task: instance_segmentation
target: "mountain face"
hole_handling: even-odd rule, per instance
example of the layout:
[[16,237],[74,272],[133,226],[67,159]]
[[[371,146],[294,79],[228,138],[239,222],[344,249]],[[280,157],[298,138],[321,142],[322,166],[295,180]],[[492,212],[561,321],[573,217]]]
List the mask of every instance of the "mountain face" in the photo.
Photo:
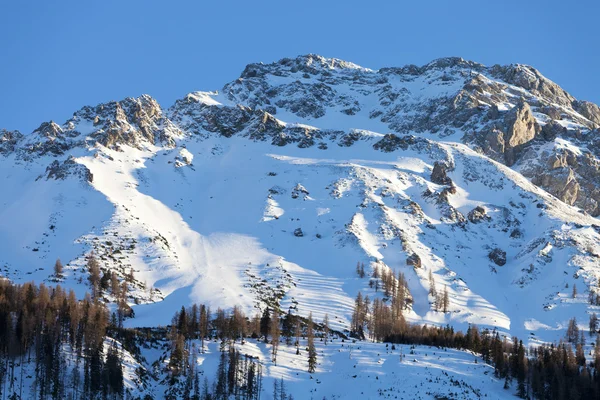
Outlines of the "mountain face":
[[[575,98],[528,65],[487,66],[457,58],[438,59],[426,65],[370,70],[345,61],[308,55],[269,64],[249,64],[238,78],[218,92],[193,92],[164,109],[148,95],[81,109],[62,125],[47,121],[29,135],[0,129],[0,266],[2,275],[16,281],[56,281],[50,268],[58,256],[66,266],[61,283],[83,294],[87,289],[86,256],[93,250],[104,268],[124,278],[133,271],[135,290],[129,300],[137,316],[127,322],[134,327],[167,324],[180,305],[201,302],[217,307],[240,306],[248,310],[276,304],[304,316],[312,311],[318,319],[329,313],[334,329],[348,329],[356,294],[382,295],[370,277],[372,270],[404,272],[410,292],[406,319],[417,323],[450,324],[463,330],[470,322],[536,341],[558,340],[572,316],[583,322],[594,309],[599,288],[600,192],[599,148],[600,107]],[[449,290],[449,312],[437,311],[430,286]],[[354,272],[357,262],[367,265],[367,277],[361,278]]]

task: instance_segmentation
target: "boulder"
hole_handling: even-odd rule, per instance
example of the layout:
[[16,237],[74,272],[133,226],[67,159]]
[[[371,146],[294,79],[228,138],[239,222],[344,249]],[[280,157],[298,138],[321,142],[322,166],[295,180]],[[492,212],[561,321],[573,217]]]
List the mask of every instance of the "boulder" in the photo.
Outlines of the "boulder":
[[294,231],[294,236],[299,237],[303,237],[304,235],[304,234],[301,228],[296,228]]
[[421,267],[422,266],[420,257],[415,253],[412,253],[411,255],[407,257],[406,264],[416,269]]

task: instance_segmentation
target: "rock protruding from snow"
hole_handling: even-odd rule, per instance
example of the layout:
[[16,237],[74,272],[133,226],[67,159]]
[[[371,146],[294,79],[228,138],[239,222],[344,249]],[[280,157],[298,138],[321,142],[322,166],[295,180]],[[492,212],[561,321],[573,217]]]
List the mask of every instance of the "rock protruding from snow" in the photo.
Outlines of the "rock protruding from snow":
[[294,200],[298,198],[302,195],[305,200],[309,194],[308,190],[301,184],[299,183],[293,188],[291,196]]
[[418,269],[422,267],[422,264],[421,259],[419,255],[415,253],[412,253],[412,254],[408,256],[406,260],[406,264],[413,267],[413,268]]
[[472,210],[468,213],[467,218],[471,223],[478,223],[484,221],[491,219],[490,218],[487,214],[485,207],[479,206],[477,206]]
[[72,175],[76,176],[83,181],[89,183],[93,182],[93,175],[87,167],[77,162],[74,157],[70,156],[69,158],[62,162],[55,160],[46,168],[46,179],[63,180]]
[[445,162],[441,161],[435,161],[431,175],[431,182],[442,185],[451,185],[452,181],[447,175],[447,171],[448,167]]
[[489,259],[493,261],[496,265],[500,266],[504,266],[506,264],[507,258],[506,252],[499,248],[494,248],[488,255]]

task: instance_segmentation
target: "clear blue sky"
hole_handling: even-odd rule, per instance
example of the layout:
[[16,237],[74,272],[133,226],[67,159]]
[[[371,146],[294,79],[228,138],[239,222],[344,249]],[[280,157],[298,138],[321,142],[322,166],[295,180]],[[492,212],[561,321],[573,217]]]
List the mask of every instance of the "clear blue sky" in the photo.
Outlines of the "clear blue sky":
[[463,1],[459,0],[379,1],[278,0],[260,1],[196,0],[192,1],[112,0],[95,1],[47,0],[39,1],[0,1],[0,127],[30,132],[42,122],[52,119],[62,123],[81,106],[149,93],[165,107],[192,90],[219,90],[225,83],[238,77],[246,64],[259,61],[268,62],[301,54],[314,53],[347,60],[375,69],[386,66],[421,65],[441,56],[459,56],[486,64],[524,63],[533,65],[576,97],[600,103],[600,30],[598,26],[599,0],[562,1],[548,0]]

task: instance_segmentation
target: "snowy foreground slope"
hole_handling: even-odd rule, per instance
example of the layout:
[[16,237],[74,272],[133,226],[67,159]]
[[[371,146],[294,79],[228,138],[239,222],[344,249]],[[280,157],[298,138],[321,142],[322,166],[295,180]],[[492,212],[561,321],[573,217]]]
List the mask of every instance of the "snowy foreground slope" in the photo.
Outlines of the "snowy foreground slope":
[[[283,379],[285,390],[297,399],[358,399],[395,398],[410,399],[449,398],[458,399],[486,398],[503,399],[514,398],[514,388],[507,390],[503,388],[504,382],[494,377],[494,370],[480,359],[466,352],[422,346],[397,346],[395,350],[388,346],[377,343],[334,341],[325,345],[320,342],[317,348],[319,358],[322,360],[315,374],[308,374],[305,356],[296,356],[294,347],[283,346],[276,366],[271,362],[269,345],[250,341],[239,347],[241,353],[264,360],[264,398],[272,398],[273,381]],[[207,354],[199,355],[199,366],[210,381],[217,371],[219,343],[211,343]],[[152,393],[163,393],[165,389],[159,385],[145,390]]]
[[[319,364],[314,374],[308,374],[305,354],[295,355],[295,346],[281,346],[276,363],[272,363],[270,345],[250,339],[243,345],[237,343],[236,347],[244,357],[261,359],[262,369],[262,399],[273,399],[274,381],[279,386],[283,379],[285,393],[296,399],[457,399],[491,398],[496,399],[514,399],[515,385],[505,389],[503,380],[495,377],[493,367],[484,363],[482,359],[465,351],[422,346],[396,345],[394,349],[389,345],[378,343],[344,341],[335,339],[326,345],[317,341]],[[168,376],[164,371],[168,363],[168,353],[164,349],[168,344],[164,342],[142,350],[141,356],[146,362],[141,363],[128,353],[122,350],[124,377],[126,392],[133,398],[162,398],[169,391]],[[197,355],[196,361],[201,385],[208,379],[210,391],[219,367],[219,342],[207,343],[205,353]],[[28,392],[33,383],[34,366],[25,363],[23,372],[24,380],[22,393],[28,398]],[[64,367],[67,372],[76,366],[75,360],[67,360]],[[146,371],[146,377],[142,380],[137,371],[141,368]],[[21,376],[20,365],[16,369],[15,376]],[[194,342],[194,346],[200,347],[200,342]],[[112,345],[110,340],[105,346]],[[16,386],[18,394],[19,380]]]
[[[305,317],[310,311],[319,322],[327,312],[333,329],[348,330],[356,293],[382,296],[368,281],[375,268],[405,273],[413,300],[406,319],[421,324],[449,324],[464,331],[471,323],[529,340],[530,344],[560,340],[571,317],[584,323],[598,307],[588,302],[590,292],[599,293],[600,253],[596,200],[597,161],[593,146],[600,121],[593,104],[578,101],[528,66],[487,67],[457,59],[440,59],[426,66],[372,71],[338,60],[307,56],[268,65],[253,64],[220,92],[194,92],[164,110],[149,96],[83,108],[64,124],[46,123],[30,135],[0,130],[0,274],[16,282],[55,282],[52,266],[57,257],[66,265],[61,285],[74,289],[80,297],[88,290],[86,258],[92,250],[104,267],[124,277],[133,269],[136,287],[129,300],[136,315],[125,324],[146,327],[170,324],[174,311],[196,302],[227,309],[239,304],[249,315],[272,303]],[[398,354],[386,354],[383,344],[356,344],[351,356],[336,342],[324,350],[321,384],[306,383],[305,367],[292,357],[268,373],[271,378],[283,376],[296,393],[311,390],[346,398],[360,389],[374,396],[388,386],[404,388],[409,399],[417,385],[434,382],[444,371],[469,384],[446,390],[483,391],[493,398],[508,396],[483,363],[473,364],[473,356],[454,351],[433,357],[433,350],[421,347],[398,366]],[[440,293],[447,286],[450,301],[448,313],[435,310],[430,290],[430,272]],[[387,380],[355,386],[350,376],[384,374]],[[358,262],[366,264],[368,276],[360,279],[354,269]],[[265,352],[263,348],[247,344],[246,352]]]

